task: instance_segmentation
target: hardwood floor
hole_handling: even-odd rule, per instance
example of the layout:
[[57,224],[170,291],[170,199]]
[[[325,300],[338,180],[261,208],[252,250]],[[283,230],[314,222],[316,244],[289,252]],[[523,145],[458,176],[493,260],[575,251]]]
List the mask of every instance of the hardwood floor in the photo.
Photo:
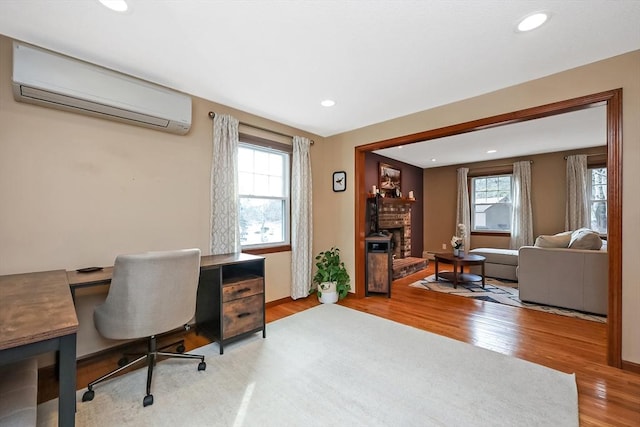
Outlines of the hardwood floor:
[[[359,299],[350,296],[339,303],[345,306],[488,349],[543,365],[567,373],[575,373],[578,387],[580,420],[581,426],[640,426],[640,375],[606,366],[606,325],[594,322],[480,301],[409,287],[408,285],[432,273],[432,266],[425,270],[394,282],[390,300],[383,295]],[[88,382],[114,368],[120,354],[113,354],[78,363],[78,389],[84,388]],[[271,322],[318,305],[317,298],[315,296],[266,308],[267,322]],[[56,396],[57,384],[54,375],[45,369],[40,372],[39,401],[46,401]],[[207,339],[190,332],[185,335],[185,344],[188,350],[207,344]]]

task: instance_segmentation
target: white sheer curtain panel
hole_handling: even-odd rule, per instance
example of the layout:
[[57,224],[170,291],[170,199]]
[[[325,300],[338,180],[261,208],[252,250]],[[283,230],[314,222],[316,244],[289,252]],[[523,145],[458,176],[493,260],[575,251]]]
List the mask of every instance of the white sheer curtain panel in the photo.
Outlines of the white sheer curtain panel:
[[511,249],[518,249],[522,246],[528,246],[533,244],[533,231],[532,218],[531,195],[531,161],[522,161],[513,163],[513,194],[512,207],[511,230],[511,238],[510,243]]
[[588,183],[587,155],[573,155],[567,157],[566,172],[567,189],[566,198],[566,210],[565,225],[566,231],[577,229],[590,226],[589,210]]
[[238,252],[240,248],[240,240],[238,210],[238,124],[238,120],[229,115],[216,114],[213,120],[213,148],[211,178],[211,233],[210,246],[211,254],[220,254]]
[[464,249],[467,253],[470,249],[470,237],[471,233],[470,218],[470,209],[468,183],[468,176],[469,168],[459,168],[457,171],[457,206],[455,235],[458,230],[458,224],[464,224],[466,231],[463,243]]
[[306,137],[293,136],[293,152],[291,186],[291,223],[292,271],[291,298],[295,299],[308,296],[312,281],[312,268],[313,264],[312,241],[312,184],[310,150],[311,141]]

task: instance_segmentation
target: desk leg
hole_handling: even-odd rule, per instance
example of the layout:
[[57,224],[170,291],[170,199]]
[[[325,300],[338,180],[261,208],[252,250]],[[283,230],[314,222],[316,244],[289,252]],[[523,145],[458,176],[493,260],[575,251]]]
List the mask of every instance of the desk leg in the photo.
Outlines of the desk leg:
[[76,333],[60,337],[59,363],[59,401],[58,410],[59,415],[58,426],[69,426],[73,427],[75,425],[76,397]]

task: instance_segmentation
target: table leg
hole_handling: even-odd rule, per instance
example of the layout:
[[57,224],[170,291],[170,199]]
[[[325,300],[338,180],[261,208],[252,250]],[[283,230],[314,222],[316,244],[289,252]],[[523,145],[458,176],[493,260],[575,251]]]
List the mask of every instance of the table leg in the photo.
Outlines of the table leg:
[[458,281],[458,266],[456,262],[454,260],[453,267],[453,281],[454,289],[458,288],[457,287]]
[[439,259],[435,258],[435,278],[436,282],[439,281],[439,276],[438,278],[439,269],[438,260]]
[[75,425],[76,397],[76,333],[64,336],[60,338],[59,362],[59,401],[58,408],[59,413],[58,426],[69,426],[73,427]]
[[485,286],[485,262],[482,262],[481,266],[482,278],[482,287],[484,290]]

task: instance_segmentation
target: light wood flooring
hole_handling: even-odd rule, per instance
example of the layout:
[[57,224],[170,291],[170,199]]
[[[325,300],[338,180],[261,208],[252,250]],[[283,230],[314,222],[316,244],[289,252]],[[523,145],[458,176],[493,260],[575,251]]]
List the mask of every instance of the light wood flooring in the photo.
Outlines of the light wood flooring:
[[[360,299],[350,296],[339,303],[345,306],[508,355],[533,362],[567,373],[575,373],[578,387],[580,422],[581,426],[640,426],[640,375],[606,366],[606,325],[599,323],[481,301],[413,288],[407,285],[433,273],[431,265],[426,270],[395,281],[392,287],[392,298],[378,295]],[[78,362],[78,389],[84,388],[89,381],[113,369],[119,355],[113,354]],[[311,297],[268,307],[266,311],[267,322],[271,322],[317,305],[317,297]],[[40,372],[39,401],[46,401],[56,396],[57,384],[54,375],[45,369]],[[207,339],[190,331],[184,338],[188,350],[207,344]],[[140,391],[144,394],[144,383]]]

